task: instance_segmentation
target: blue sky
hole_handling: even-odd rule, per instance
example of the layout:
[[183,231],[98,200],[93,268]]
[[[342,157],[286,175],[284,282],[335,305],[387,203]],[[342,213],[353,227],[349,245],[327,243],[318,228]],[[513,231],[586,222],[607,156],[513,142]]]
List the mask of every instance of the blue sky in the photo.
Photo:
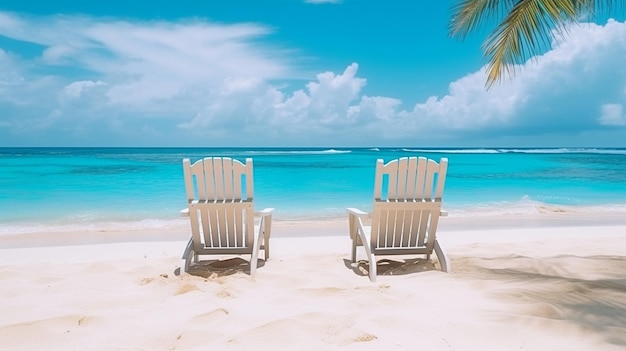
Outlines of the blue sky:
[[461,41],[448,37],[451,1],[392,1],[354,0],[332,1],[313,0],[145,1],[8,1],[0,4],[0,146],[411,146],[434,147],[626,147],[626,25],[623,17],[575,26],[565,38],[556,37],[552,49],[519,68],[516,75],[487,91],[480,47],[486,30]]

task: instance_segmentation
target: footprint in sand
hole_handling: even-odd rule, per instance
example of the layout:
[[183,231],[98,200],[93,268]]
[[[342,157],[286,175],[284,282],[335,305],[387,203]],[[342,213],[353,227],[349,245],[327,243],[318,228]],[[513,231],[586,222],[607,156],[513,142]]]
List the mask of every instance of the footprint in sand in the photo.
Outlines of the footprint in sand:
[[369,333],[363,333],[359,335],[352,339],[353,342],[366,342],[375,340],[378,338],[374,335]]
[[142,285],[146,285],[154,281],[154,278],[148,277],[144,278],[143,277],[140,281],[141,286]]
[[180,295],[194,291],[200,290],[197,286],[192,284],[186,283],[179,287],[175,293],[175,295]]
[[235,297],[227,290],[221,290],[216,293],[217,298],[218,297],[223,298],[228,298]]
[[91,274],[100,273],[106,273],[110,272],[115,271],[115,267],[113,265],[101,262],[91,263],[87,268],[87,272]]
[[380,284],[376,286],[359,286],[354,288],[355,290],[360,291],[373,291],[384,292],[388,290],[389,290],[390,286],[389,284]]

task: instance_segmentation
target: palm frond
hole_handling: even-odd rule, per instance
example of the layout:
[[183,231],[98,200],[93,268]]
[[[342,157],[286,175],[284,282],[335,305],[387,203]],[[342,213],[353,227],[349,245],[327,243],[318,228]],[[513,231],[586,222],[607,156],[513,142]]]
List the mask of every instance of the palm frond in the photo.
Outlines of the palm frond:
[[477,29],[490,20],[497,21],[502,17],[508,13],[515,4],[517,0],[461,0],[451,8],[452,15],[449,27],[449,32],[451,36],[455,37],[466,38],[467,34]]
[[449,26],[449,32],[451,36],[463,39],[471,32],[475,31],[480,27],[493,24],[495,28],[489,36],[483,45],[483,51],[488,63],[488,75],[486,84],[488,88],[501,79],[504,74],[513,75],[517,65],[536,55],[545,49],[550,47],[553,33],[564,35],[571,24],[583,20],[593,18],[602,13],[610,13],[618,9],[623,10],[625,1],[613,0],[458,0],[452,8],[452,17]]
[[559,32],[566,31],[569,24],[575,22],[577,14],[575,6],[572,0],[520,0],[487,39],[483,47],[485,55],[488,59],[488,74],[486,84],[488,88],[501,79],[504,71],[510,75],[514,73],[515,65],[522,63],[529,58],[534,56],[546,48],[550,46],[552,38],[551,34],[553,29]]

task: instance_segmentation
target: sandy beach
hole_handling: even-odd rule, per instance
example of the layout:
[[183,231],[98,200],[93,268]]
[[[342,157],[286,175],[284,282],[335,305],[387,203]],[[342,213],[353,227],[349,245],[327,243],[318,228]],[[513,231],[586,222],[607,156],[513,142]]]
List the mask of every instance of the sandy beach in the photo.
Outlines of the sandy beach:
[[254,279],[247,274],[247,263],[240,258],[229,258],[195,269],[192,275],[179,276],[180,258],[189,235],[185,226],[175,231],[92,232],[86,233],[38,233],[0,236],[0,343],[5,350],[447,350],[623,350],[626,346],[626,220],[618,216],[593,218],[572,214],[549,214],[509,218],[447,218],[440,224],[439,237],[452,262],[452,273],[440,272],[437,260],[382,260],[376,283],[369,282],[365,264],[350,266],[347,221],[273,222],[271,260],[261,263]]

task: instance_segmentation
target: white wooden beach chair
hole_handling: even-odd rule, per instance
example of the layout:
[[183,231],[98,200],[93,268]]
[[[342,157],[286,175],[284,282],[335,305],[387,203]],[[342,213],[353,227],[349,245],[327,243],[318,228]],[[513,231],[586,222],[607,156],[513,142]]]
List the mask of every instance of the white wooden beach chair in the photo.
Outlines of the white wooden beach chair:
[[[447,158],[442,158],[439,163],[424,157],[407,157],[393,160],[385,164],[382,159],[377,160],[375,176],[373,209],[370,214],[355,208],[348,208],[350,237],[352,241],[351,263],[356,263],[357,246],[363,246],[369,263],[369,279],[375,281],[377,273],[377,256],[396,255],[425,255],[428,260],[434,250],[442,270],[447,273],[450,269],[450,263],[436,238],[439,217],[447,215],[442,210],[442,199],[448,163]],[[370,221],[370,225],[364,225],[364,220]]]
[[183,254],[182,270],[187,273],[192,263],[198,263],[200,255],[250,255],[250,276],[256,273],[259,250],[264,249],[265,260],[269,260],[269,242],[271,231],[272,208],[268,208],[256,213],[254,211],[254,187],[252,158],[246,159],[246,164],[232,158],[208,157],[191,164],[189,159],[183,159],[183,167],[188,207],[182,210],[181,215],[190,217],[192,235]]

